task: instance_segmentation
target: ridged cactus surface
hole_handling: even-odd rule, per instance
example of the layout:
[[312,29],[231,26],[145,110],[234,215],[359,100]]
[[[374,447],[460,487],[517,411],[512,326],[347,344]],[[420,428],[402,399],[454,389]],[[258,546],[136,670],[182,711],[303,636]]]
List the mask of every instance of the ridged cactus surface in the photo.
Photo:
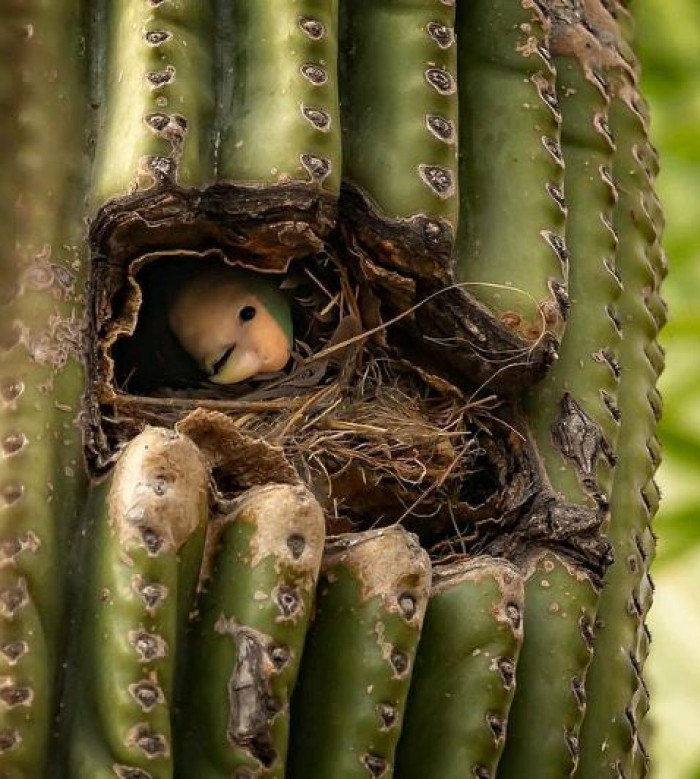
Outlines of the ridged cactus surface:
[[[649,701],[644,678],[657,488],[660,351],[655,339],[665,320],[661,207],[653,191],[658,165],[638,84],[631,13],[620,0],[123,0],[6,0],[0,32],[0,139],[2,143],[0,287],[0,779],[390,779],[550,779],[648,776],[649,758],[642,734]],[[253,376],[234,365],[251,348],[270,371]],[[285,364],[270,355],[283,318]],[[237,279],[228,301],[212,279]],[[216,382],[223,365],[233,380]]]

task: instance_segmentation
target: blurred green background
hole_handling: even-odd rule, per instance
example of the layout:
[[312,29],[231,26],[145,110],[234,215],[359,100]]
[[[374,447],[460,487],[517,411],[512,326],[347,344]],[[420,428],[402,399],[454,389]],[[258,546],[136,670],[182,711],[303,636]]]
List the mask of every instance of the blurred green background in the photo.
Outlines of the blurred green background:
[[655,779],[700,779],[700,305],[698,299],[700,295],[700,0],[635,0],[631,5],[637,20],[637,39],[643,67],[643,89],[651,106],[653,139],[661,154],[662,170],[658,184],[667,219],[665,246],[670,259],[670,273],[663,290],[670,309],[670,320],[661,337],[667,352],[667,367],[660,383],[665,402],[661,433],[665,456],[658,478],[664,500],[654,526],[659,539],[654,571],[657,588],[650,624],[654,640],[647,671],[652,691],[652,751]]

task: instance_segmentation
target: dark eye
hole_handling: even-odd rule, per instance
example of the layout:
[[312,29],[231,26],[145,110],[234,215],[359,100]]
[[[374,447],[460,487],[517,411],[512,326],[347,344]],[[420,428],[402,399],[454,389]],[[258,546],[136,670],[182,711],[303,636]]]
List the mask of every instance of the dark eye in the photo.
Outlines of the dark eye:
[[239,313],[239,317],[241,321],[246,322],[252,320],[256,315],[256,309],[252,306],[244,306]]

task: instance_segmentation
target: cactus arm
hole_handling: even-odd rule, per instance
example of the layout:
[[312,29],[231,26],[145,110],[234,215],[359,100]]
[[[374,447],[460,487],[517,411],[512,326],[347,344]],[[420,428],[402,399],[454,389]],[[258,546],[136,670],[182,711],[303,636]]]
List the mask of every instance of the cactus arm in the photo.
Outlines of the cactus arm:
[[98,207],[111,198],[145,190],[162,183],[178,183],[184,186],[199,186],[211,180],[214,167],[212,135],[213,109],[213,76],[211,50],[213,46],[213,17],[210,2],[147,2],[143,0],[127,0],[110,4],[106,26],[108,41],[97,41],[107,47],[106,62],[107,83],[104,88],[104,104],[102,108],[102,131],[98,147],[93,200]]
[[456,158],[457,122],[456,46],[454,32],[454,5],[422,0],[358,0],[342,4],[341,50],[344,160],[343,167],[344,182],[361,192],[382,215],[391,219],[408,220],[420,215],[453,234],[457,224],[457,162]]
[[560,779],[571,775],[576,762],[578,750],[578,733],[585,706],[584,680],[593,650],[593,622],[599,593],[588,576],[552,552],[537,552],[524,566],[525,590],[524,642],[517,668],[517,687],[508,722],[506,746],[498,769],[499,779],[533,776],[543,779]]
[[342,779],[391,776],[420,630],[428,597],[430,570],[428,557],[413,538],[398,526],[387,529],[329,539],[318,591],[315,620],[308,637],[298,685],[292,704],[292,727],[288,776],[292,779]]
[[66,559],[86,485],[81,454],[79,416],[84,374],[79,360],[85,272],[82,246],[85,209],[82,194],[89,173],[87,71],[83,46],[85,6],[77,0],[34,2],[4,4],[0,48],[3,70],[0,80],[0,140],[2,151],[0,283],[0,773],[11,779],[28,779],[43,775],[50,760],[49,738],[52,731],[65,630],[67,595]]
[[322,510],[303,486],[273,485],[248,491],[236,505],[221,532],[215,567],[198,608],[199,618],[191,638],[188,677],[183,689],[184,743],[181,757],[182,777],[195,775],[200,779],[226,778],[239,772],[262,777],[284,778],[289,724],[289,703],[299,667],[321,561],[325,531]]
[[558,337],[562,331],[566,309],[567,253],[563,237],[565,214],[562,192],[563,164],[559,142],[560,113],[554,88],[555,74],[547,52],[550,20],[543,4],[524,0],[484,0],[457,4],[457,33],[459,44],[460,124],[460,223],[456,247],[459,277],[473,284],[468,290],[492,309],[504,323],[532,343],[542,336],[543,328]]
[[620,460],[613,487],[609,536],[616,558],[607,575],[598,615],[596,651],[588,679],[589,705],[581,736],[582,754],[577,777],[639,777],[647,775],[648,767],[639,729],[648,704],[646,687],[641,674],[648,650],[649,635],[644,623],[653,588],[648,571],[655,550],[651,522],[658,505],[658,492],[653,479],[659,460],[659,447],[655,432],[661,405],[655,385],[664,362],[656,338],[665,320],[665,310],[658,290],[665,271],[665,260],[660,243],[662,219],[653,184],[657,169],[656,157],[648,136],[648,119],[633,76],[628,69],[612,75],[614,95],[610,122],[618,144],[613,172],[620,194],[614,222],[620,241],[618,266],[624,289],[620,303],[624,337],[620,357],[622,370],[619,400],[622,422],[619,445]]
[[221,140],[218,167],[218,177],[245,183],[268,185],[293,182],[312,183],[332,193],[337,193],[340,182],[340,129],[336,64],[337,56],[337,1],[306,0],[291,4],[283,0],[270,0],[262,4],[256,0],[233,3],[228,11],[231,40],[230,49],[225,54],[225,67],[231,70],[230,87],[222,93]]
[[460,779],[466,775],[480,777],[494,776],[504,743],[508,713],[515,689],[515,670],[522,641],[523,581],[517,569],[509,563],[493,558],[478,558],[464,562],[434,567],[433,585],[420,641],[397,758],[397,775],[405,779],[438,776],[442,779]]
[[183,435],[159,428],[147,428],[125,448],[111,478],[98,489],[94,498],[88,570],[83,586],[84,598],[79,661],[73,685],[80,695],[70,730],[70,777],[95,779],[171,779],[173,771],[171,720],[176,674],[186,618],[190,610],[200,565],[208,510],[208,471],[196,444]]

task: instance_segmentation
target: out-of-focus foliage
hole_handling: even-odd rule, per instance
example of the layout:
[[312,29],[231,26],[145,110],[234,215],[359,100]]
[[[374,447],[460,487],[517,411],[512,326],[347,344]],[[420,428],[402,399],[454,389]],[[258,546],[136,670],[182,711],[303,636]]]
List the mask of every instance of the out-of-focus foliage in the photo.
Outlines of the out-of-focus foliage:
[[638,39],[644,71],[644,91],[651,104],[653,137],[661,153],[662,170],[658,185],[668,218],[665,245],[670,258],[670,275],[663,289],[672,314],[661,339],[667,351],[667,369],[662,380],[665,408],[661,431],[666,455],[658,477],[664,498],[655,526],[659,539],[656,569],[657,593],[651,621],[654,642],[649,666],[653,697],[653,721],[655,737],[652,743],[656,779],[700,779],[700,672],[698,662],[700,655],[700,492],[700,248],[700,2],[696,0],[634,0]]

